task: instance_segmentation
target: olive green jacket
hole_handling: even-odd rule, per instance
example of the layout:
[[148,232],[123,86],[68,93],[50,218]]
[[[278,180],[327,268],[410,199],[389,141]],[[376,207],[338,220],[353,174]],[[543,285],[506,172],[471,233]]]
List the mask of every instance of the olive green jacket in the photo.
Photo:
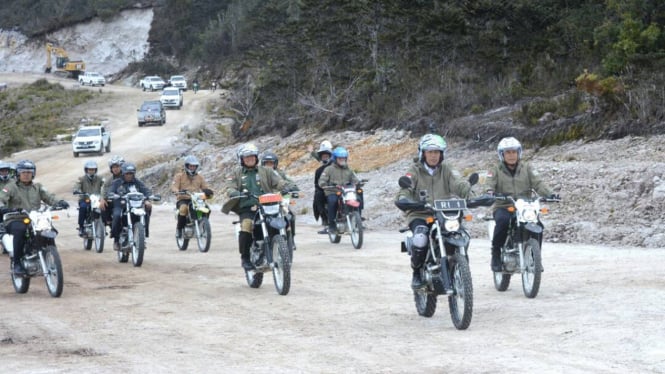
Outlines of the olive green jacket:
[[[272,193],[281,191],[287,184],[274,169],[258,166],[253,170],[242,166],[235,169],[232,174],[228,177],[224,187],[227,198],[229,198],[222,207],[221,211],[226,214],[233,212],[238,214],[250,207],[259,203],[255,198],[239,198],[232,196],[237,193],[246,190],[257,195],[265,193]],[[256,180],[248,180],[253,177]],[[259,190],[256,190],[257,186]]]
[[326,196],[337,193],[333,190],[325,189],[325,187],[330,186],[344,185],[348,183],[358,184],[359,180],[353,171],[348,166],[341,167],[335,161],[332,164],[324,169],[319,179],[319,185],[324,191]]
[[105,179],[97,175],[95,175],[91,181],[87,176],[88,175],[83,175],[78,179],[73,188],[74,192],[78,191],[83,193],[92,194],[100,194],[101,195],[102,189],[105,183]]
[[18,182],[16,183],[9,183],[0,189],[0,207],[5,206],[12,209],[23,209],[28,211],[40,209],[42,201],[50,205],[54,205],[58,200],[55,195],[49,192],[39,183],[35,183],[33,182],[27,185]]
[[[510,195],[514,197],[524,196],[528,196],[531,189],[535,190],[539,195],[544,196],[550,195],[552,191],[541,179],[537,172],[528,163],[520,161],[517,166],[513,174],[502,161],[489,169],[484,186],[486,190],[491,190],[498,194]],[[513,202],[502,200],[497,200],[492,208],[503,208],[511,206]]]
[[[450,165],[444,162],[436,168],[432,176],[421,162],[417,162],[410,167],[406,175],[411,178],[412,184],[412,188],[401,188],[395,200],[408,199],[414,201],[420,201],[420,191],[427,191],[427,200],[431,205],[436,200],[451,198],[461,198],[465,199],[469,196],[471,189],[470,183],[462,178],[458,172],[453,169]],[[413,210],[407,212],[407,219],[409,223],[413,220],[419,218],[424,219],[432,214],[426,211]]]

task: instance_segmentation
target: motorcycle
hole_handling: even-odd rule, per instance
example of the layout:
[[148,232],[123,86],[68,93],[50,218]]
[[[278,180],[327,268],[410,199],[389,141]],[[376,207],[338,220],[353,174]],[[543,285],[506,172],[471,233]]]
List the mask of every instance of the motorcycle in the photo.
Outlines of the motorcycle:
[[[24,294],[28,291],[31,278],[42,275],[44,276],[49,294],[53,297],[60,297],[63,291],[64,279],[61,260],[55,242],[58,232],[53,226],[52,221],[60,218],[52,212],[64,208],[57,206],[42,205],[40,209],[27,212],[23,210],[5,213],[2,220],[6,226],[12,221],[20,220],[27,224],[26,237],[24,248],[24,254],[20,261],[25,270],[25,275],[15,275],[14,270],[14,262],[10,261],[10,269],[12,281],[16,293]],[[13,235],[5,234],[2,238],[2,244],[12,258],[13,256]]]
[[194,82],[193,85],[193,92],[196,94],[198,92],[199,88],[199,84],[198,82]]
[[85,250],[90,250],[94,241],[96,253],[103,253],[104,242],[106,233],[105,230],[105,225],[101,217],[100,200],[100,196],[96,194],[91,194],[76,192],[74,194],[84,199],[88,207],[84,224],[83,246]]
[[[179,250],[184,251],[187,249],[190,239],[196,238],[198,246],[200,252],[208,252],[210,247],[211,239],[211,230],[209,220],[210,210],[206,202],[207,196],[202,192],[179,191],[175,195],[186,195],[190,197],[189,201],[188,214],[186,218],[186,224],[182,231],[182,236],[176,240]],[[175,213],[176,222],[178,219],[179,211],[176,208]]]
[[293,231],[293,227],[295,218],[293,213],[289,209],[290,205],[295,205],[295,199],[299,198],[299,192],[293,191],[286,194],[282,194],[282,200],[280,203],[283,215],[287,221],[286,238],[287,236],[287,244],[289,251],[289,260],[291,264],[293,260],[293,252],[296,247],[294,239]]
[[[250,194],[245,194],[241,197],[253,197],[258,199],[257,211],[254,220],[253,238],[250,253],[250,260],[254,266],[254,270],[245,270],[247,284],[252,288],[259,288],[263,280],[263,273],[272,271],[276,291],[280,295],[286,295],[290,290],[292,260],[290,256],[291,251],[288,245],[287,230],[288,222],[282,206],[283,198],[280,193],[270,193],[257,196]],[[234,221],[235,229],[237,239],[240,231],[240,221]]]
[[[449,309],[452,321],[455,327],[460,330],[467,329],[471,322],[473,307],[473,288],[467,252],[470,240],[470,236],[463,224],[463,220],[471,220],[471,215],[465,215],[465,210],[476,207],[492,205],[493,201],[486,196],[464,200],[456,198],[434,200],[432,204],[427,202],[428,194],[426,190],[419,191],[420,201],[400,200],[395,203],[401,211],[416,210],[427,211],[432,215],[425,220],[429,225],[429,231],[428,250],[424,265],[420,269],[422,278],[426,283],[425,287],[413,291],[416,309],[419,315],[426,317],[432,317],[436,310],[438,295],[445,295],[448,299]],[[408,227],[398,230],[406,235],[401,244],[401,251],[411,254],[413,233]],[[411,188],[410,177],[401,177],[399,183],[402,188]]]
[[132,255],[132,262],[135,267],[139,267],[142,265],[145,248],[145,218],[146,214],[145,205],[145,200],[158,201],[162,200],[159,195],[152,195],[146,198],[141,192],[129,192],[123,195],[119,195],[114,193],[110,193],[107,198],[112,200],[121,199],[121,204],[123,208],[121,220],[122,228],[119,238],[120,248],[117,252],[117,256],[118,262],[123,263],[128,262],[130,250]]
[[[519,196],[529,196],[516,198],[506,195],[495,195],[496,200],[506,200],[512,202],[513,206],[509,207],[508,211],[513,214],[509,224],[508,233],[505,244],[501,248],[502,271],[493,273],[494,285],[499,292],[507,291],[512,274],[522,274],[522,286],[524,294],[527,298],[535,298],[539,291],[542,273],[542,263],[540,239],[543,231],[540,216],[548,213],[548,208],[541,206],[540,202],[559,202],[559,199],[551,199],[538,196],[535,191],[529,191]],[[488,217],[488,231],[490,242],[493,237],[495,222],[492,217]]]
[[352,244],[355,249],[361,249],[363,242],[363,229],[362,220],[360,212],[360,207],[361,203],[358,196],[363,192],[362,186],[369,181],[365,178],[355,185],[350,183],[342,186],[329,186],[324,188],[324,191],[334,190],[338,197],[337,211],[335,220],[336,226],[336,232],[328,232],[330,242],[336,244],[341,241],[341,235],[348,233],[351,237]]

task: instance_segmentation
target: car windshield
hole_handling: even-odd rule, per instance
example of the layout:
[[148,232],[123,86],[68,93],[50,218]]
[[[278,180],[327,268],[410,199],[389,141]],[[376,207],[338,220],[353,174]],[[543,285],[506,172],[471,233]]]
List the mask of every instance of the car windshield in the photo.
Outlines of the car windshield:
[[88,75],[91,76],[98,77],[101,75],[97,73],[89,73]]
[[150,80],[153,81],[161,81],[162,79],[158,77],[151,77]]
[[179,90],[164,90],[162,94],[162,95],[167,96],[179,96]]
[[100,129],[80,129],[77,135],[79,137],[83,137],[98,136],[100,133]]
[[159,111],[159,105],[155,104],[143,104],[141,108],[142,111]]
[[171,76],[171,81],[183,81],[184,79],[184,77],[180,76],[173,76],[172,78]]

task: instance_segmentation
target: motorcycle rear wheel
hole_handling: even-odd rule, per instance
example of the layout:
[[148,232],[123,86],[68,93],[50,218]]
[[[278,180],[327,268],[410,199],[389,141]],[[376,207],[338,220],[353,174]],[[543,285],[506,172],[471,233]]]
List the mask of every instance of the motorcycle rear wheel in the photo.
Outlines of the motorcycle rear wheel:
[[23,294],[27,292],[29,288],[30,284],[30,277],[26,276],[16,276],[14,273],[14,266],[13,261],[10,261],[10,271],[13,285],[16,293]]
[[199,251],[204,253],[209,251],[211,242],[211,231],[210,224],[207,218],[203,216],[199,223],[200,236],[197,237],[197,242]]
[[350,226],[351,240],[353,245],[355,249],[361,249],[363,242],[363,229],[361,217],[359,211],[355,211],[350,215],[350,220],[351,228]]
[[180,251],[184,251],[187,250],[189,241],[189,239],[185,237],[185,235],[183,231],[180,238],[176,237],[176,241],[178,248]]
[[526,243],[524,247],[524,252],[525,268],[521,275],[522,275],[522,283],[524,295],[528,298],[534,298],[538,295],[542,272],[538,269],[542,269],[542,262],[540,246],[538,240],[534,238],[530,238]]
[[507,290],[509,286],[511,278],[511,274],[509,274],[501,272],[493,272],[493,277],[495,289],[500,292],[503,292]]
[[43,253],[46,269],[43,269],[46,284],[49,294],[53,297],[60,297],[63,291],[64,279],[61,259],[56,247],[53,245],[48,245]]
[[426,291],[426,289],[413,290],[416,309],[419,315],[425,317],[432,317],[435,313],[437,305],[437,296],[434,294]]
[[141,222],[137,222],[133,227],[134,240],[132,248],[132,262],[135,267],[140,267],[143,261],[145,246],[145,228]]
[[95,219],[93,223],[94,225],[95,239],[94,237],[95,244],[95,248],[97,253],[102,253],[104,248],[105,234],[105,226],[103,220],[100,218]]
[[272,270],[275,287],[276,290],[279,295],[287,295],[290,289],[291,276],[290,275],[291,262],[289,258],[289,249],[286,241],[284,237],[280,235],[276,235],[271,238],[271,247],[273,261],[274,265]]
[[258,271],[252,270],[245,270],[246,280],[250,288],[258,288],[262,285],[263,277],[263,273]]
[[450,272],[453,278],[453,284],[454,294],[449,297],[448,301],[452,321],[455,327],[459,330],[467,329],[471,322],[473,307],[473,288],[469,266],[466,258],[459,253],[455,253],[449,266]]

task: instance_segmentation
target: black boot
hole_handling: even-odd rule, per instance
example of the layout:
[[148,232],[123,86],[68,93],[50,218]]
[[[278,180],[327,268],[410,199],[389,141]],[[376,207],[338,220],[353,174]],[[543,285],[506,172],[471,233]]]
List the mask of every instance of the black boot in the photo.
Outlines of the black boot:
[[240,231],[239,236],[239,251],[241,255],[241,266],[246,270],[252,270],[255,268],[250,259],[250,250],[252,243],[252,235],[249,233]]
[[494,272],[500,272],[502,271],[502,267],[501,260],[500,249],[494,248],[492,248],[491,263],[491,270]]
[[186,224],[186,216],[184,216],[178,215],[177,225],[176,230],[176,238],[180,239],[181,237],[182,239],[182,231]]
[[425,283],[422,279],[421,272],[421,268],[413,268],[413,271],[412,282],[411,286],[413,290],[424,288],[426,284]]
[[13,261],[13,271],[15,275],[20,276],[27,274],[23,266],[20,261]]

